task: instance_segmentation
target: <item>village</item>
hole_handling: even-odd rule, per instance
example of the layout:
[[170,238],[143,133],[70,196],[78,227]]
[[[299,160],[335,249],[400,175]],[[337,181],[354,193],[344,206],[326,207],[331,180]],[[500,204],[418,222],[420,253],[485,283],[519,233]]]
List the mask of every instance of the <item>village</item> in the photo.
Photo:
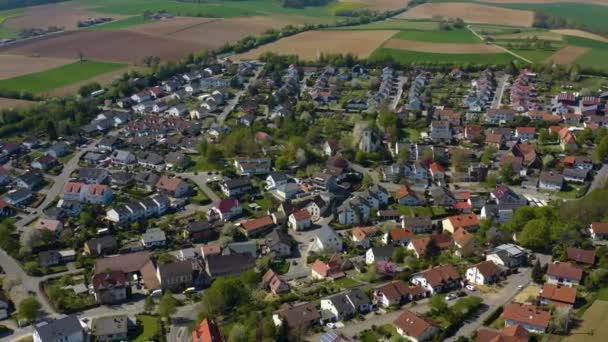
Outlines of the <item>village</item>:
[[[567,334],[578,309],[606,281],[602,267],[608,255],[603,243],[608,235],[608,224],[590,214],[557,232],[552,223],[560,205],[583,202],[586,194],[602,189],[608,176],[608,89],[580,89],[567,79],[556,81],[528,69],[437,70],[349,65],[298,65],[281,58],[237,62],[226,58],[162,80],[132,79],[136,91],[122,98],[106,98],[95,118],[69,135],[59,136],[52,123],[44,135],[0,142],[0,173],[3,252],[0,263],[6,273],[22,274],[22,278],[4,282],[0,309],[1,323],[13,331],[7,341],[31,334],[35,341],[84,341],[87,334],[99,340],[131,340],[160,326],[148,340],[189,341],[219,341],[239,333],[257,332],[272,340],[351,341],[383,337],[416,341],[444,340],[529,341],[545,334]],[[254,326],[246,326],[237,299],[212,304],[215,283],[238,280],[250,291],[251,301],[274,310],[262,310]],[[35,297],[40,306],[34,315],[10,321],[16,306]],[[198,301],[208,310],[200,321]],[[235,316],[221,314],[235,310]]]

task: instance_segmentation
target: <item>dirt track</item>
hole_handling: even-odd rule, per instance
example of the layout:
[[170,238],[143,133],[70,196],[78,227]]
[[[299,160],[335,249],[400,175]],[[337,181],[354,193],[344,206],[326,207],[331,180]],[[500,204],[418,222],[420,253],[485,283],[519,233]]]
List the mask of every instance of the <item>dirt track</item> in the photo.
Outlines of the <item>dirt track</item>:
[[0,54],[0,79],[6,79],[11,78],[25,74],[43,71],[49,69],[74,62],[76,59],[58,58],[30,57],[18,55]]
[[378,30],[376,31],[309,31],[285,38],[273,43],[265,45],[251,51],[236,56],[237,59],[251,59],[259,57],[259,55],[265,52],[272,52],[280,54],[297,54],[301,59],[308,60],[316,60],[321,53],[329,54],[348,53],[352,53],[360,57],[367,57],[378,47],[398,31],[388,30]]
[[438,43],[415,41],[396,39],[392,39],[383,45],[383,47],[395,49],[431,53],[456,54],[482,54],[503,53],[504,51],[493,45],[483,44],[462,44],[442,43]]
[[81,31],[26,44],[4,51],[8,54],[33,55],[39,55],[43,57],[68,58],[78,58],[79,51],[83,53],[85,58],[93,60],[103,60],[121,62],[133,64],[141,64],[144,57],[149,56],[157,56],[166,60],[178,60],[189,53],[208,48],[214,48],[210,44],[179,41],[168,38],[151,36],[124,30],[101,30],[99,31]]
[[579,37],[595,40],[602,42],[608,43],[608,38],[606,38],[602,36],[588,32],[580,30],[572,29],[558,29],[554,30],[550,31],[553,32],[564,35],[567,35]]
[[405,19],[434,19],[439,17],[444,18],[461,18],[466,22],[488,24],[518,26],[530,27],[533,22],[533,11],[528,11],[507,9],[494,6],[483,5],[471,3],[427,3],[415,7],[400,15],[396,18]]
[[589,50],[589,48],[574,46],[566,46],[556,52],[548,58],[548,61],[552,61],[553,63],[560,64],[568,64],[572,63],[579,57]]

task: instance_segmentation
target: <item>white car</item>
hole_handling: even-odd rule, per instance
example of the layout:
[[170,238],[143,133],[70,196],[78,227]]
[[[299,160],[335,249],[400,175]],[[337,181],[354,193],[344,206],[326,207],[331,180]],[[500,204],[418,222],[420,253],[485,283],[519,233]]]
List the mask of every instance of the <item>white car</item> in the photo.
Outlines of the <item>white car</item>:
[[336,328],[336,324],[332,322],[328,322],[326,325],[327,327],[331,329],[335,329]]
[[474,291],[476,290],[474,286],[470,284],[468,285],[466,285],[466,289],[470,291]]
[[449,301],[457,298],[457,295],[455,294],[450,294],[446,296],[445,299],[447,301]]
[[524,287],[524,285],[520,285],[522,284],[518,285],[518,289],[523,289]]

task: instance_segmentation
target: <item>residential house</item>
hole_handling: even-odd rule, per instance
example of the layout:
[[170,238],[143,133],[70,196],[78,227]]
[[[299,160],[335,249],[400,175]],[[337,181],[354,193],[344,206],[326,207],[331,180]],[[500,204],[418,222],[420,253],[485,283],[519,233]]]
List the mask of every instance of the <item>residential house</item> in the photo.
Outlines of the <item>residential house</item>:
[[361,224],[367,221],[369,217],[372,207],[367,200],[359,196],[353,196],[345,201],[338,207],[337,212],[338,220],[340,224],[347,225],[352,225]]
[[547,283],[552,284],[558,284],[562,285],[571,286],[579,285],[583,277],[583,268],[579,266],[569,262],[556,262],[548,265],[547,272]]
[[270,172],[271,162],[270,158],[255,158],[253,159],[235,159],[234,166],[238,175],[243,176],[251,176],[255,175],[266,174]]
[[[135,279],[146,288],[146,290],[150,292],[160,288],[160,285],[156,276],[156,271],[150,252],[138,252],[134,253],[122,254],[95,259],[94,274],[106,273],[113,271],[120,271],[126,274],[128,279]],[[137,277],[132,276],[137,274]]]
[[57,159],[49,155],[45,155],[38,158],[31,163],[31,167],[42,171],[46,171],[51,169],[54,167],[59,165],[59,163]]
[[181,198],[186,196],[190,193],[190,188],[185,181],[175,177],[161,176],[156,185],[156,189],[160,192],[165,193],[172,197],[177,198]]
[[515,137],[522,141],[534,140],[536,132],[536,128],[534,127],[517,127],[515,131]]
[[266,178],[266,189],[269,190],[275,189],[279,186],[284,185],[288,183],[288,178],[286,174],[282,173],[270,173]]
[[550,171],[545,171],[540,173],[538,185],[539,189],[554,191],[561,191],[563,187],[564,183],[564,177],[560,174],[556,172]]
[[218,323],[214,320],[209,318],[205,318],[192,332],[192,342],[224,342],[225,340],[224,336],[220,328]]
[[242,195],[251,192],[253,188],[251,181],[249,177],[243,177],[241,178],[236,178],[227,180],[220,184],[220,187],[223,193],[228,197],[233,197]]
[[555,307],[571,309],[575,305],[576,299],[577,289],[574,287],[565,286],[547,283],[545,283],[539,295],[539,300],[542,305],[550,305]]
[[505,327],[509,327],[515,325],[519,325],[531,333],[536,333],[541,334],[545,333],[549,325],[551,318],[551,313],[540,308],[532,304],[523,304],[513,302],[504,306],[503,317],[505,321]]
[[334,295],[321,299],[321,311],[327,315],[332,320],[338,321],[352,318],[357,313],[365,313],[371,311],[371,301],[360,288],[356,288],[347,292]]
[[240,254],[236,254],[207,256],[205,259],[206,272],[209,277],[213,278],[221,276],[236,275],[254,268],[255,266],[255,257],[248,254]]
[[292,252],[292,243],[288,235],[282,231],[278,229],[274,229],[271,233],[266,236],[265,243],[266,253],[272,256],[277,257],[287,257],[291,256]]
[[404,304],[410,301],[420,299],[426,297],[426,292],[421,286],[407,286],[402,280],[393,280],[374,289],[372,303],[378,303],[386,308],[391,306],[395,306],[399,307]]
[[503,205],[526,205],[528,202],[526,198],[515,192],[512,189],[505,185],[499,185],[490,194],[490,198],[494,200],[496,204]]
[[278,295],[284,293],[289,292],[289,285],[280,278],[278,274],[271,269],[270,269],[262,276],[262,287],[266,290],[271,291],[273,294]]
[[165,246],[166,242],[166,238],[165,234],[163,230],[159,228],[149,228],[141,237],[141,242],[144,248],[152,248],[161,247]]
[[112,316],[100,317],[93,320],[91,328],[91,332],[92,336],[95,336],[96,340],[101,342],[108,341],[118,341],[127,340],[128,334],[128,318],[124,315],[120,315],[116,316]]
[[370,247],[371,240],[370,238],[378,234],[378,229],[372,225],[367,227],[356,227],[352,229],[351,234],[351,239],[355,246],[360,246],[366,249]]
[[8,204],[15,207],[22,207],[26,204],[30,202],[33,197],[33,194],[31,190],[24,188],[14,190],[10,192],[3,197],[4,201]]
[[309,251],[314,252],[341,252],[343,248],[343,242],[339,235],[331,228],[328,226],[324,226],[315,232],[313,239],[309,247]]
[[452,132],[449,121],[433,120],[430,124],[430,137],[433,141],[437,142],[442,141],[450,141],[452,138]]
[[194,269],[192,260],[182,260],[178,261],[172,262],[166,264],[160,263],[157,265],[156,276],[160,284],[161,289],[173,292],[174,293],[178,292],[193,286],[194,282]]
[[462,228],[470,232],[476,231],[479,227],[480,222],[478,217],[474,214],[461,214],[448,217],[442,221],[443,230],[447,230],[449,232],[453,234],[458,228]]
[[412,284],[421,286],[427,290],[431,294],[448,291],[462,286],[462,278],[461,276],[452,265],[447,264],[433,267],[413,275],[411,280]]
[[95,274],[92,279],[92,291],[96,301],[98,304],[107,305],[111,305],[123,302],[126,300],[130,292],[130,285],[127,276],[124,272],[118,270],[116,271],[111,271]]
[[314,280],[320,280],[329,278],[332,279],[339,279],[345,277],[346,275],[342,266],[339,262],[335,260],[330,260],[327,264],[318,258],[310,267],[311,271],[311,278]]
[[273,316],[273,320],[276,326],[280,326],[285,324],[290,328],[307,328],[319,323],[320,315],[319,311],[313,303],[287,303],[282,305],[277,312]]
[[400,336],[410,341],[416,342],[420,342],[432,340],[441,330],[433,323],[429,321],[423,316],[408,310],[404,310],[398,318],[393,323],[393,325]]
[[392,228],[386,233],[382,236],[382,240],[385,245],[391,244],[394,246],[407,246],[411,240],[414,235],[414,233],[411,228]]
[[593,222],[590,226],[589,230],[591,238],[596,241],[601,240],[607,240],[608,238],[608,222]]
[[581,169],[569,168],[565,168],[562,173],[563,176],[563,180],[567,182],[582,183],[586,182],[589,178],[590,171],[589,170]]
[[419,206],[423,204],[423,202],[416,193],[407,186],[401,186],[399,190],[396,192],[395,197],[396,201],[401,205],[412,206]]
[[299,210],[289,215],[288,224],[290,228],[296,231],[300,231],[308,229],[312,226],[311,215],[307,210]]
[[432,222],[431,217],[416,217],[410,218],[402,217],[401,224],[402,228],[411,228],[414,233],[419,234],[427,234],[433,231]]
[[258,256],[258,248],[257,244],[255,240],[247,240],[249,241],[237,242],[233,242],[229,243],[224,247],[222,251],[222,255],[241,254],[248,254],[254,257],[254,258]]
[[240,226],[248,238],[251,238],[267,234],[271,230],[276,226],[271,215],[266,216],[245,221],[240,223]]
[[112,235],[105,235],[107,236],[95,237],[88,240],[84,243],[84,251],[85,255],[94,256],[99,256],[115,254],[117,250],[118,246],[117,238]]
[[578,264],[588,265],[592,265],[595,263],[596,251],[594,250],[587,250],[579,248],[571,247],[566,248],[566,254],[569,261],[572,261]]
[[40,218],[35,222],[34,227],[35,229],[40,230],[45,230],[50,232],[56,235],[59,235],[63,230],[63,224],[61,221],[52,219],[46,219]]
[[121,150],[114,150],[111,155],[110,158],[113,164],[115,164],[123,166],[128,166],[133,164],[137,162],[137,159],[135,155],[129,151]]
[[39,324],[33,327],[33,342],[55,342],[59,341],[66,342],[85,342],[85,336],[82,324],[76,316],[72,315],[49,322],[45,324]]
[[232,198],[228,198],[222,200],[212,207],[209,212],[209,217],[212,219],[218,219],[222,221],[228,221],[237,216],[241,215],[242,211],[242,208],[238,199]]
[[483,261],[472,266],[467,269],[465,277],[467,281],[471,284],[483,285],[487,285],[497,283],[501,278],[503,274],[503,270],[497,265],[491,261]]
[[381,247],[375,247],[369,248],[366,252],[365,257],[365,261],[367,265],[372,265],[378,262],[383,261],[390,261],[390,260],[395,249],[395,247],[391,246],[383,246]]
[[496,247],[486,255],[486,260],[494,262],[497,265],[512,269],[524,266],[527,264],[528,253],[522,248],[516,245],[512,244],[503,244]]
[[44,178],[41,172],[37,171],[29,171],[19,176],[15,179],[16,185],[20,188],[22,188],[30,190],[34,190],[40,187],[44,181]]
[[459,228],[454,232],[453,237],[454,245],[456,249],[455,254],[460,257],[467,257],[475,253],[477,247],[477,243],[474,235],[465,229]]
[[206,220],[196,220],[198,221],[189,222],[183,230],[183,234],[184,238],[192,241],[197,243],[206,242],[213,240],[217,237],[217,233],[215,228],[213,224]]
[[45,154],[55,158],[60,158],[66,156],[70,153],[69,145],[65,142],[58,142],[49,147]]

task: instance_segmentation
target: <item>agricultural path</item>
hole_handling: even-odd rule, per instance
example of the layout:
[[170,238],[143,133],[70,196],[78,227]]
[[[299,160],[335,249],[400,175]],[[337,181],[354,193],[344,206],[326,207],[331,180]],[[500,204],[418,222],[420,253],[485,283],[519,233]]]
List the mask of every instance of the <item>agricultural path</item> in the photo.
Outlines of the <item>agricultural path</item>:
[[[524,61],[530,64],[534,63],[530,60],[504,47],[490,42],[486,42],[487,44],[492,45],[510,54],[515,57]],[[478,33],[473,29],[472,29],[470,25],[466,25],[467,29],[482,41],[485,41],[484,37]]]

